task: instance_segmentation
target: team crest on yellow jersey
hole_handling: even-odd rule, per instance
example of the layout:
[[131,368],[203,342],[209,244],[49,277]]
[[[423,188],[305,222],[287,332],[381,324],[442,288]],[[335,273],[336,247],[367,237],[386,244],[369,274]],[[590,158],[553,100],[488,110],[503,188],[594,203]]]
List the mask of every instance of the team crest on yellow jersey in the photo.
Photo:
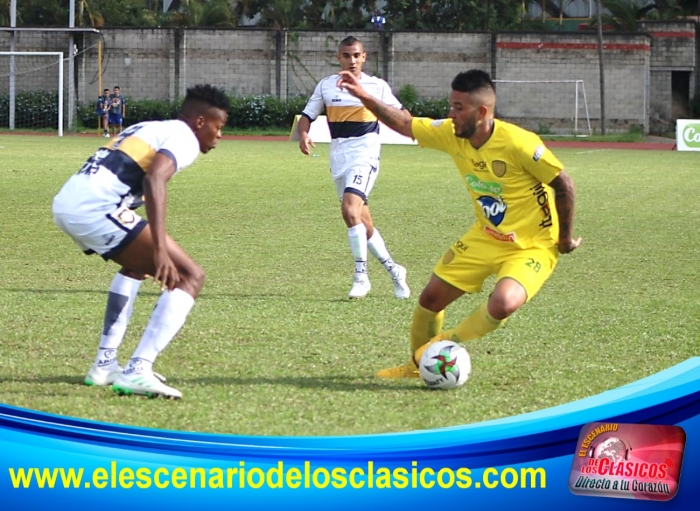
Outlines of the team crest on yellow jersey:
[[504,161],[496,160],[492,162],[491,167],[493,172],[495,176],[499,177],[499,178],[504,176],[506,172],[507,168],[506,164]]
[[448,264],[454,259],[455,255],[451,248],[444,255],[442,259],[442,263],[446,265]]

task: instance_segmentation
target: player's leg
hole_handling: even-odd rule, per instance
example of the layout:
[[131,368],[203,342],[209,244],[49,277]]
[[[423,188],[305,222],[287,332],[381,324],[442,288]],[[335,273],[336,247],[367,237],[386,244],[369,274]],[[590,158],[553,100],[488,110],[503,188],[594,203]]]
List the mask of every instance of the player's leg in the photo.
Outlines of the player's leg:
[[487,302],[482,304],[468,317],[455,328],[442,332],[430,341],[449,339],[458,342],[470,341],[482,337],[503,325],[508,318],[537,293],[551,274],[556,264],[557,258],[556,248],[547,249],[541,248],[524,250],[494,241],[491,257],[500,264],[497,273],[497,282]]
[[[169,235],[166,240],[168,252],[179,273],[180,281],[174,290],[162,292],[139,344],[124,370],[112,386],[116,392],[126,394],[142,394],[150,396],[162,395],[166,397],[181,398],[180,392],[161,383],[153,372],[153,364],[158,355],[163,351],[183,326],[203,285],[205,276],[202,269]],[[112,259],[119,264],[135,272],[153,275],[156,270],[153,256],[154,250],[150,227],[146,226],[137,237]]]
[[497,283],[489,298],[488,305],[488,314],[498,320],[503,321],[509,317],[537,294],[547,280],[552,274],[558,260],[558,253],[555,246],[550,248],[536,248],[524,250],[513,250],[506,257],[497,274]]
[[103,118],[103,135],[106,139],[110,137],[109,132],[109,115],[104,113]]
[[84,381],[86,385],[93,385],[100,386],[111,385],[122,370],[118,363],[118,350],[124,338],[133,310],[133,306],[138,292],[145,275],[133,272],[123,268],[114,277],[109,289],[101,337],[95,361],[86,376]]
[[384,240],[378,229],[374,226],[369,208],[366,204],[362,211],[362,219],[365,226],[372,226],[372,234],[368,238],[367,246],[369,251],[383,266],[391,277],[394,288],[395,297],[401,299],[406,299],[410,297],[410,289],[407,284],[406,277],[406,269],[402,266],[394,262],[393,258],[387,248]]
[[341,202],[341,215],[348,229],[347,233],[349,246],[355,263],[353,282],[348,297],[352,299],[363,298],[368,294],[371,288],[367,270],[367,238],[371,235],[362,219],[362,211],[366,203],[366,196],[364,192],[364,184],[370,169],[367,165],[363,167],[350,168],[342,175],[334,179],[337,193]]
[[480,291],[486,277],[495,272],[496,268],[484,251],[482,235],[477,231],[471,230],[453,245],[436,265],[430,280],[424,289],[414,310],[410,329],[412,358],[404,365],[386,369],[377,373],[378,377],[389,378],[418,377],[417,363],[423,351],[431,341],[437,340],[443,334],[442,329],[446,307],[465,293],[474,293]]

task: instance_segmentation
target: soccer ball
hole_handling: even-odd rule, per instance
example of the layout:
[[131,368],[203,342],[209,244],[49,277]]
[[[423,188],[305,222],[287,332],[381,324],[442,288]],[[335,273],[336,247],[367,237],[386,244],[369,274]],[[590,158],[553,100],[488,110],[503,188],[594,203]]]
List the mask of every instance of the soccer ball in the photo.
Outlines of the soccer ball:
[[419,364],[419,372],[427,386],[432,389],[449,389],[463,385],[467,380],[471,371],[471,362],[469,354],[464,347],[454,341],[442,340],[428,346],[422,355]]

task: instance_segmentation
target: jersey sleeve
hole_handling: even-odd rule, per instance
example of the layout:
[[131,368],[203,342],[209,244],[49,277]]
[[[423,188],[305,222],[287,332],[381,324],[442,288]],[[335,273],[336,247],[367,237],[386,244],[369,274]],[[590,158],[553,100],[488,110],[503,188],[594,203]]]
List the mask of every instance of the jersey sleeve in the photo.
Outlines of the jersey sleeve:
[[388,105],[399,109],[403,109],[403,106],[400,101],[396,98],[391,89],[388,83],[382,80],[382,88],[381,95],[380,99]]
[[413,118],[412,125],[413,138],[418,142],[419,146],[448,152],[454,143],[455,136],[452,121],[449,119],[434,120],[429,118]]
[[178,129],[173,129],[170,135],[165,138],[159,145],[157,152],[162,153],[171,158],[174,162],[178,171],[190,165],[195,161],[199,154],[199,143],[189,127],[182,122],[182,126],[178,126]]
[[306,116],[312,121],[316,120],[316,118],[324,112],[325,108],[322,91],[322,86],[325,80],[318,83],[305,107],[302,112],[302,115]]
[[539,137],[534,137],[521,145],[519,149],[518,160],[522,167],[542,183],[548,184],[557,177],[564,167],[558,159],[544,144]]

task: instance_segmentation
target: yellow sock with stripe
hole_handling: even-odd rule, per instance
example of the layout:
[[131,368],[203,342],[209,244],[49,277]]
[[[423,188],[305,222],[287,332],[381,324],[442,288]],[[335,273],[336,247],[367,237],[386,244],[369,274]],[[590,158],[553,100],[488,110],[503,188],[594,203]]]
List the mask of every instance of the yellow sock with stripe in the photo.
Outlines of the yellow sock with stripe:
[[444,310],[440,311],[436,313],[424,308],[420,305],[416,305],[413,314],[410,331],[411,337],[411,348],[413,352],[423,345],[440,332],[443,324],[445,314]]
[[498,320],[492,317],[488,312],[487,303],[483,303],[480,307],[473,312],[468,318],[463,321],[456,327],[442,332],[441,337],[443,334],[445,339],[449,339],[458,342],[470,341],[481,337],[499,328],[506,320]]

